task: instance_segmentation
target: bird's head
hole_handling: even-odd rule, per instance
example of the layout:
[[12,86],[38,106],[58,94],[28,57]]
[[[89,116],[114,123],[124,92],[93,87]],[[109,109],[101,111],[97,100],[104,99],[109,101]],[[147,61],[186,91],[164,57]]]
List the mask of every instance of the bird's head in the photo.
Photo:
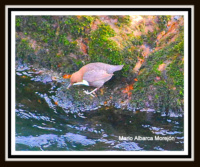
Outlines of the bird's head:
[[78,71],[72,74],[70,79],[70,83],[67,88],[68,89],[70,89],[68,88],[74,84],[79,83],[77,82],[82,82],[83,78],[80,72]]

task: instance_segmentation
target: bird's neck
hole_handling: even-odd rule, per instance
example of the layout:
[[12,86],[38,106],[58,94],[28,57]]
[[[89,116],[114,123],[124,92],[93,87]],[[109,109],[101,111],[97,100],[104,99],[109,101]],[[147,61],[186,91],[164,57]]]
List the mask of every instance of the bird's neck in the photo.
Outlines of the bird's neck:
[[83,79],[83,77],[84,73],[88,70],[84,67],[82,67],[78,72],[77,70],[77,74],[79,77],[80,81],[84,80]]
[[82,82],[83,78],[83,74],[80,70],[75,73],[76,77],[76,81],[78,82]]

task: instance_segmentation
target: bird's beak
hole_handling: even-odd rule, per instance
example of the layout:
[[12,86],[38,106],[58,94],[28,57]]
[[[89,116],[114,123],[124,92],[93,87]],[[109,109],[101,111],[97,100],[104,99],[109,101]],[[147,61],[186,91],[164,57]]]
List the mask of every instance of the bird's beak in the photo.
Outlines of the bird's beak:
[[70,83],[67,87],[68,90],[72,84]]

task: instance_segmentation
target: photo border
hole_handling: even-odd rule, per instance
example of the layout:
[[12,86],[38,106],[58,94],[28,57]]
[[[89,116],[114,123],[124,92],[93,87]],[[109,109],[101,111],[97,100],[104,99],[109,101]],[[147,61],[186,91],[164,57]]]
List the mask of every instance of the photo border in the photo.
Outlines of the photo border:
[[[8,104],[7,109],[6,125],[8,129],[7,128],[6,155],[6,160],[13,159],[15,160],[20,159],[27,158],[31,159],[35,158],[40,159],[46,159],[50,158],[63,159],[77,159],[81,158],[85,159],[88,158],[92,159],[96,158],[112,159],[114,158],[115,160],[120,158],[127,159],[138,159],[140,160],[149,158],[149,160],[155,158],[175,159],[179,159],[184,160],[185,158],[190,159],[192,158],[192,151],[195,151],[192,148],[192,140],[194,140],[192,136],[192,118],[193,114],[192,107],[192,98],[191,94],[192,84],[192,75],[191,70],[192,64],[192,56],[194,56],[192,50],[193,50],[192,45],[193,40],[192,33],[192,12],[193,8],[189,7],[181,8],[137,8],[139,7],[133,8],[127,8],[129,7],[121,8],[115,8],[117,7],[109,8],[99,8],[99,6],[96,8],[62,8],[47,8],[18,8],[12,7],[12,5],[8,5],[5,11],[7,14],[7,36],[6,43],[7,47],[6,51],[7,55],[7,64],[6,62],[8,75],[7,81],[8,85],[7,89],[8,93],[6,100]],[[188,155],[12,155],[11,152],[11,92],[12,94],[11,85],[12,78],[11,75],[11,66],[12,68],[11,59],[11,44],[12,40],[11,31],[11,12],[14,11],[102,11],[107,11],[188,11],[188,96],[189,94],[188,101]]]

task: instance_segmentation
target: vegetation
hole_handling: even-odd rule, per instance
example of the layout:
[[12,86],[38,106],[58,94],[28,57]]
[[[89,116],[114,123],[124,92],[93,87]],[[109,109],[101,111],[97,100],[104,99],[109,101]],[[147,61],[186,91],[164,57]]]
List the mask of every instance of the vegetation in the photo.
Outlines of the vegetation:
[[16,16],[16,59],[28,63],[34,64],[64,73],[71,73],[77,70],[84,65],[91,62],[102,62],[110,64],[123,64],[124,66],[122,71],[118,73],[117,78],[125,77],[132,86],[127,92],[131,101],[136,107],[150,107],[160,110],[169,110],[171,109],[180,111],[183,110],[184,82],[184,49],[183,26],[183,18],[179,16],[177,20],[172,16],[138,16],[134,19],[133,16]]

